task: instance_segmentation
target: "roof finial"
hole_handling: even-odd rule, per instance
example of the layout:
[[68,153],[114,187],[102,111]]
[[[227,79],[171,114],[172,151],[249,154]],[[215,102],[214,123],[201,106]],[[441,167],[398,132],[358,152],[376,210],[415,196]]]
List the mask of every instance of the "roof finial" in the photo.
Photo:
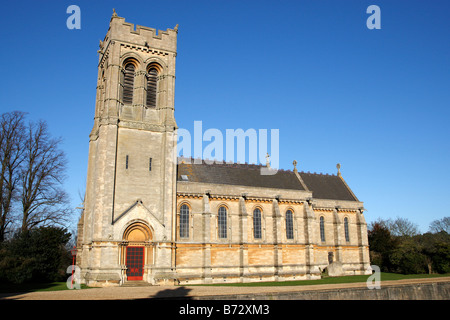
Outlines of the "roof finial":
[[266,167],[269,168],[270,168],[270,157],[268,153],[267,153],[265,157],[266,157]]
[[297,167],[296,169],[297,162],[295,159],[293,162],[294,167],[293,171],[296,172],[297,172]]
[[338,170],[337,174],[340,178],[341,177],[341,173],[340,170],[341,166],[339,162],[336,166],[336,167]]
[[113,13],[112,17],[117,17],[117,14],[114,7],[113,9]]

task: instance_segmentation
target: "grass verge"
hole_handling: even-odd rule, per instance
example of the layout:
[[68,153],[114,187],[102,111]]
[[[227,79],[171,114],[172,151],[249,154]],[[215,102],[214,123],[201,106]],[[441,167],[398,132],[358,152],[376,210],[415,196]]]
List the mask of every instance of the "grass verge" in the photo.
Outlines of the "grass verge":
[[[290,286],[313,285],[328,284],[349,283],[366,282],[370,275],[357,275],[353,276],[329,277],[327,276],[317,280],[305,280],[291,281],[269,282],[262,282],[240,283],[227,283],[205,284],[200,284],[197,286],[227,286],[246,287],[269,286]],[[384,273],[382,272],[380,276],[381,281],[399,280],[406,279],[428,278],[443,277],[450,277],[450,273],[448,274],[413,274],[407,275],[391,273]]]
[[[296,286],[307,285],[330,284],[347,283],[366,282],[369,276],[370,275],[357,275],[355,276],[329,277],[323,277],[322,279],[314,280],[283,281],[279,282],[263,282],[241,283],[228,283],[206,284],[200,284],[194,286],[227,286],[246,287],[269,286]],[[67,288],[66,282],[53,282],[51,283],[29,283],[17,285],[0,283],[0,293],[19,293],[43,291],[48,291],[71,290]],[[407,275],[391,273],[381,273],[381,281],[409,279],[423,278],[446,277],[450,277],[450,273],[446,274],[415,274]],[[90,287],[85,285],[81,285],[81,289],[86,289]]]
[[[34,283],[14,284],[10,284],[0,283],[0,293],[21,293],[41,291],[50,291],[71,290],[67,288],[66,282],[54,282],[50,283]],[[82,284],[81,289],[90,288],[83,284]]]

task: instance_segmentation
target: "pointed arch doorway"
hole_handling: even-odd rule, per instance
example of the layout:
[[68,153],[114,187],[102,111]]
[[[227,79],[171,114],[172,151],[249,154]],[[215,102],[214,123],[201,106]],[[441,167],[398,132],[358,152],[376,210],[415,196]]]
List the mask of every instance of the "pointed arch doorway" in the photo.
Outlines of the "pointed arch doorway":
[[135,222],[125,229],[123,237],[126,245],[123,247],[122,256],[122,261],[124,261],[126,269],[126,281],[138,281],[144,279],[146,272],[145,266],[151,263],[152,257],[150,243],[152,239],[152,233],[149,227],[145,224],[141,222]]

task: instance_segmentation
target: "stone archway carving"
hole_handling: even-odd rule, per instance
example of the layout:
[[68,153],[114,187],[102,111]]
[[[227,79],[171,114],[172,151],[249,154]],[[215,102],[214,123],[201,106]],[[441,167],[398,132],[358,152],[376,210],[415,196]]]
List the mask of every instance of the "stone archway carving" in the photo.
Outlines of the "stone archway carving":
[[151,229],[144,223],[139,221],[131,224],[126,228],[123,234],[123,239],[124,241],[128,241],[130,244],[137,243],[147,242],[152,240],[152,233]]

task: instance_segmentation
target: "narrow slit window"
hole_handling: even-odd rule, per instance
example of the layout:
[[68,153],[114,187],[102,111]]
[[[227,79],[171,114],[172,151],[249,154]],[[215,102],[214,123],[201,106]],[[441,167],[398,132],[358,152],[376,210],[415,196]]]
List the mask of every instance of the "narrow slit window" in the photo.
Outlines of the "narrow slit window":
[[293,214],[291,210],[288,210],[286,213],[286,238],[289,239],[294,239],[293,226]]
[[218,215],[218,228],[219,238],[223,239],[227,238],[227,209],[223,206],[219,208]]
[[125,165],[126,169],[128,169],[129,161],[129,157],[130,156],[126,155],[126,167]]
[[180,228],[179,230],[180,234],[180,238],[188,238],[189,236],[189,207],[186,205],[182,205],[180,208]]
[[322,215],[320,218],[320,237],[322,242],[325,242],[325,231],[324,218]]
[[349,227],[348,218],[346,217],[344,218],[344,222],[345,238],[348,243],[350,240],[349,231]]
[[254,238],[256,239],[260,239],[262,238],[261,225],[261,212],[258,208],[254,210],[253,215],[253,220]]
[[152,158],[149,158],[149,171],[153,170],[152,169]]

